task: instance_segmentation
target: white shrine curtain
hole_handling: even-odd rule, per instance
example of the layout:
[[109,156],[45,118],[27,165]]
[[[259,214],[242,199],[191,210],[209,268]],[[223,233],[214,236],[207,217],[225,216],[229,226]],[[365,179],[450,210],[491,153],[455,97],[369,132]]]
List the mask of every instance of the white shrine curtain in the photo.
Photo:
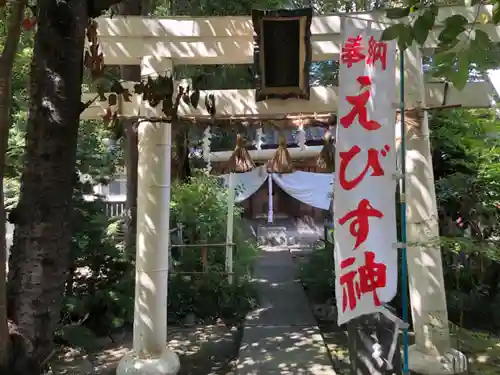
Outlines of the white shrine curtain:
[[313,207],[328,210],[330,206],[331,196],[332,198],[334,175],[331,173],[316,173],[300,171],[287,174],[272,174],[272,178],[275,183],[288,194],[294,198],[304,203]]
[[[272,180],[289,195],[302,202],[313,207],[328,210],[330,205],[333,189],[334,174],[330,173],[316,173],[300,171],[287,174],[272,174]],[[235,173],[234,175],[236,192],[235,197],[235,202],[238,203],[247,199],[255,193],[264,183],[269,175],[264,167],[259,167],[247,173]],[[224,180],[226,187],[229,180],[229,174],[219,176]],[[270,211],[272,207],[270,203]],[[272,189],[269,193],[272,194]]]
[[[233,174],[235,190],[235,202],[238,203],[243,201],[247,199],[251,196],[261,187],[268,177],[268,174],[265,167],[259,167],[245,173],[235,173]],[[229,179],[229,174],[221,175],[224,180],[224,184],[228,187]]]

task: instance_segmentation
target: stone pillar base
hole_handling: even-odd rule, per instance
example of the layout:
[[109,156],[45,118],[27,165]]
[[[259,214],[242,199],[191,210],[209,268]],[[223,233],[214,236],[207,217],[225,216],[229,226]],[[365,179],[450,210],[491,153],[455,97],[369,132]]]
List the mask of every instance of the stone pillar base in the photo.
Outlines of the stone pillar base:
[[415,345],[409,346],[409,369],[414,372],[424,375],[442,375],[461,374],[467,372],[468,364],[467,356],[455,349],[451,349],[448,353],[443,356],[437,356],[432,354],[428,354],[420,352]]
[[121,360],[117,368],[116,373],[118,375],[176,375],[180,369],[180,363],[177,354],[170,349],[166,348],[160,357],[144,358],[140,358],[132,351],[124,356]]

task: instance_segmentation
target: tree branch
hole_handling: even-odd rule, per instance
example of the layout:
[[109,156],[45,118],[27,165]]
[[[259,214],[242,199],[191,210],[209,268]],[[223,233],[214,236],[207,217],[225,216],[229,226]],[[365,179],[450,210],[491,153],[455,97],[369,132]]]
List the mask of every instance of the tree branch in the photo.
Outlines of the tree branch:
[[8,27],[7,30],[7,38],[6,38],[3,50],[0,56],[0,64],[12,67],[13,63],[16,53],[21,33],[21,24],[23,20],[24,14],[24,10],[28,0],[19,0],[13,2],[11,14],[7,22]]

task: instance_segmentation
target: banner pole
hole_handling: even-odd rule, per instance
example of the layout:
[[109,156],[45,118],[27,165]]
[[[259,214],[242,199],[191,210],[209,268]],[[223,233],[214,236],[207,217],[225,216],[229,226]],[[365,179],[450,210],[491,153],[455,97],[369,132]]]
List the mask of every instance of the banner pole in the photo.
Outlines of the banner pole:
[[[406,214],[406,159],[405,124],[405,102],[404,51],[400,49],[400,121],[401,133],[400,154],[401,168],[400,191],[401,235],[400,233],[402,247],[400,249],[402,253],[401,260],[401,284],[402,306],[402,319],[406,324],[408,321],[408,279],[407,256],[407,251],[406,224],[407,219]],[[408,360],[409,354],[408,350],[409,344],[409,337],[408,326],[403,328],[403,375],[409,374],[409,367]]]

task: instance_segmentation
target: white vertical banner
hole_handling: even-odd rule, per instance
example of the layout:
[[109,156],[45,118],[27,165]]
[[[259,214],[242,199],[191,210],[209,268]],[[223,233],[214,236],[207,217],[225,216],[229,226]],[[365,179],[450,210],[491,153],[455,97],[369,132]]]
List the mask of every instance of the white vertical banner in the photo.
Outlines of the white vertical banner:
[[336,287],[335,286],[339,326],[356,317],[380,311],[382,304],[391,300],[397,293],[398,252],[395,246],[397,239],[395,192],[397,183],[393,176],[396,172],[395,131],[395,116],[394,101],[396,89],[395,75],[396,63],[396,42],[380,41],[381,31],[373,30],[371,22],[345,18],[342,30],[343,43],[340,59],[338,123],[336,141],[336,170],[334,194],[334,227]]

